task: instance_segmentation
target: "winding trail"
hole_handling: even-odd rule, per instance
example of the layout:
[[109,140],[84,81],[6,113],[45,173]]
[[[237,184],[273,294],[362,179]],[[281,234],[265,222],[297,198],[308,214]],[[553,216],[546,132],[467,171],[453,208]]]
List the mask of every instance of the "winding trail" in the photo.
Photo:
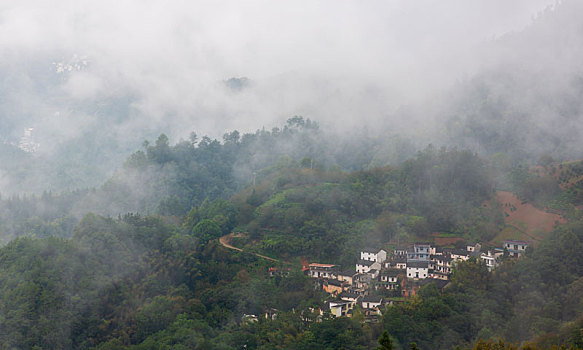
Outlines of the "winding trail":
[[[232,232],[219,238],[219,243],[226,248],[238,251],[243,252],[243,249],[235,247],[230,244],[233,237],[241,237],[245,236],[241,233],[236,232]],[[256,253],[250,253],[258,257],[268,260],[285,264],[292,265],[291,263],[263,255]]]
[[225,247],[229,249],[231,249],[239,251],[244,251],[240,248],[235,247],[230,244],[232,238],[235,237],[242,237],[242,234],[233,232],[232,233],[225,235],[219,238],[219,243]]

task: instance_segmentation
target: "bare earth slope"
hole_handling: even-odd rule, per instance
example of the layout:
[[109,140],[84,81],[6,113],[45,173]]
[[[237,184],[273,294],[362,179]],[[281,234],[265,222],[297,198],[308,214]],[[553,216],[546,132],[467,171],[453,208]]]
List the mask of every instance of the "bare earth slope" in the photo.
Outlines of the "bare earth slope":
[[[510,192],[502,191],[498,191],[496,197],[505,213],[505,222],[510,225],[525,233],[527,237],[537,241],[554,229],[556,223],[565,223],[566,221],[561,215],[544,211],[536,208],[531,204],[522,202],[517,196]],[[504,237],[505,240],[513,237]]]

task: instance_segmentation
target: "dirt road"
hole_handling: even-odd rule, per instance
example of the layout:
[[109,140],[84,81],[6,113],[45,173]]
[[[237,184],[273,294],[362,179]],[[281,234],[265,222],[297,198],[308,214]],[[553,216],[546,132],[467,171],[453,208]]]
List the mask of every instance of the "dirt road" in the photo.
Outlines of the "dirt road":
[[[243,237],[243,234],[241,233],[232,232],[232,233],[223,236],[219,238],[219,243],[225,247],[234,250],[243,252],[243,249],[235,247],[230,244],[233,237]],[[281,262],[285,264],[290,264],[291,266],[291,263],[283,261],[274,258],[268,257],[260,254],[254,253],[250,253],[258,257],[268,260],[276,262]]]

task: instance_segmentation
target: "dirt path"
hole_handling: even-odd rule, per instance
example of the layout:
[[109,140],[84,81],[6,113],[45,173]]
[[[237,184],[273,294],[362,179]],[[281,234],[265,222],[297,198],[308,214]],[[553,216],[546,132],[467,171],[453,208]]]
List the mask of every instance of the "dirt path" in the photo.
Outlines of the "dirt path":
[[[229,249],[230,249],[242,252],[244,250],[243,249],[235,247],[230,244],[233,237],[241,237],[245,236],[241,233],[232,232],[232,233],[223,236],[219,238],[219,243],[225,247]],[[280,262],[286,264],[292,265],[291,263],[283,261],[256,253],[250,253],[258,257],[268,260],[276,262]]]
[[225,235],[219,238],[219,240],[220,244],[229,249],[231,249],[239,251],[244,251],[240,248],[235,247],[230,244],[232,238],[235,237],[240,237],[243,235],[239,233],[232,232],[232,233]]

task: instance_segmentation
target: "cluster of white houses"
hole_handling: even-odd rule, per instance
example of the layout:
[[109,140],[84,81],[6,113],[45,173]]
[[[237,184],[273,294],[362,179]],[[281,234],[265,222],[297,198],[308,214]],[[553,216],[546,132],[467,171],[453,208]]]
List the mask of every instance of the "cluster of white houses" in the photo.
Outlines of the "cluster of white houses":
[[518,241],[504,241],[504,248],[497,248],[493,251],[481,252],[481,244],[467,245],[465,250],[447,249],[441,249],[425,243],[417,243],[409,247],[397,247],[390,255],[383,249],[363,249],[360,253],[360,258],[356,263],[355,270],[342,271],[339,266],[331,264],[309,263],[309,274],[317,283],[318,287],[338,297],[338,300],[328,302],[331,314],[338,317],[343,316],[350,316],[356,304],[360,304],[366,316],[379,316],[384,305],[399,301],[416,294],[417,290],[424,284],[434,282],[442,289],[447,283],[453,267],[456,262],[468,260],[472,257],[483,260],[490,270],[497,266],[500,257],[507,251],[509,256],[518,257],[523,253],[530,242]]

